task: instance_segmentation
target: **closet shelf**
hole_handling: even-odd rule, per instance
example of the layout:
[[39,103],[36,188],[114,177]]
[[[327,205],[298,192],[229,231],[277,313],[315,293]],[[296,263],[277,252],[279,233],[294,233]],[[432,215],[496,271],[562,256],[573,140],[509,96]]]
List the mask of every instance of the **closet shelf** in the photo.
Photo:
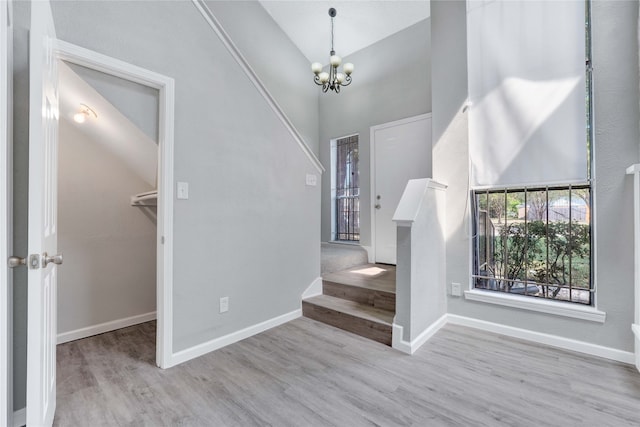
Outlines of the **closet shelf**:
[[157,206],[157,190],[140,193],[131,197],[131,206],[144,207]]

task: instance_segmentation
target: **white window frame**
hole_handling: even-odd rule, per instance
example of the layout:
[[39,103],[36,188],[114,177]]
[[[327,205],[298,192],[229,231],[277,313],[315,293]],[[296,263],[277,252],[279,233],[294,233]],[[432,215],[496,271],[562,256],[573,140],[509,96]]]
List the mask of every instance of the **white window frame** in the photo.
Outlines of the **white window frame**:
[[331,243],[351,245],[360,245],[360,241],[348,241],[336,239],[337,227],[336,218],[337,216],[336,211],[337,205],[336,201],[337,185],[336,170],[337,172],[337,141],[341,139],[358,136],[358,147],[360,143],[359,133],[354,133],[334,138],[330,140],[330,156],[331,202]]

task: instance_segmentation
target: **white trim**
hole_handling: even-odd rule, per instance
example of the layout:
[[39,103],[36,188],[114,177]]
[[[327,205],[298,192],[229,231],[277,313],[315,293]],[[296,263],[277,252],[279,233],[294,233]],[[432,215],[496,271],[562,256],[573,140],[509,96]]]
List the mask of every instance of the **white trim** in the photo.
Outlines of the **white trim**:
[[359,245],[359,241],[345,241],[335,240],[337,233],[337,216],[336,212],[337,206],[336,198],[337,188],[337,178],[336,174],[337,170],[337,140],[349,138],[356,136],[358,137],[358,149],[360,149],[360,133],[354,133],[330,139],[330,186],[331,208],[331,231],[330,235],[331,241],[328,243]]
[[360,241],[346,241],[336,240],[332,240],[328,242],[325,243],[342,245],[353,246],[361,246],[359,242]]
[[298,309],[293,311],[276,317],[246,328],[192,347],[173,354],[170,362],[170,366],[174,366],[216,350],[239,341],[260,333],[277,326],[298,318],[302,316],[302,310]]
[[323,293],[323,284],[322,277],[318,277],[313,281],[303,293],[301,298],[304,300],[304,299],[309,298],[320,295]]
[[12,275],[6,261],[11,254],[13,243],[12,236],[13,232],[12,215],[13,198],[12,191],[12,121],[13,117],[12,88],[13,63],[12,58],[13,51],[12,22],[12,0],[0,3],[0,40],[4,41],[0,49],[0,129],[4,130],[0,136],[0,311],[0,425],[12,423],[13,405],[13,376],[12,349],[13,305],[12,288],[13,284]]
[[57,40],[56,55],[60,59],[144,85],[158,89],[159,93],[158,174],[157,263],[157,313],[156,364],[162,368],[168,367],[172,356],[173,328],[173,307],[172,303],[173,289],[173,213],[174,193],[173,189],[174,173],[174,110],[175,98],[174,79],[96,52],[63,41]]
[[424,344],[444,326],[446,326],[448,315],[444,314],[424,330],[420,335],[410,342],[403,340],[403,326],[393,323],[392,336],[392,347],[400,351],[408,354],[412,354]]
[[640,370],[640,280],[640,164],[634,164],[626,169],[626,173],[633,175],[633,200],[634,242],[634,316],[632,328],[635,335],[634,346],[636,357],[636,365],[638,370]]
[[370,215],[370,232],[371,250],[368,251],[371,263],[376,263],[376,239],[375,204],[375,197],[376,193],[375,182],[375,132],[387,128],[402,125],[416,121],[432,118],[432,112],[406,118],[373,126],[370,127],[370,138],[369,142],[370,148]]
[[604,358],[629,364],[634,364],[634,354],[629,352],[599,345],[586,342],[528,330],[461,316],[452,314],[447,314],[447,321],[449,324],[465,326],[533,342],[567,350],[573,351]]
[[108,332],[127,327],[150,321],[156,319],[156,311],[152,312],[115,320],[70,331],[57,334],[57,344],[62,344],[68,342],[73,341]]
[[26,407],[22,408],[13,412],[13,426],[16,427],[22,427],[26,425]]
[[372,246],[359,245],[367,251],[368,261],[370,263],[375,263],[375,260],[373,252]]
[[598,310],[591,306],[585,306],[573,303],[564,302],[526,296],[515,295],[498,292],[473,289],[464,291],[465,299],[533,311],[590,321],[604,323],[606,319],[606,313]]
[[337,139],[335,138],[330,140],[330,215],[331,219],[330,226],[330,234],[331,242],[335,241],[337,225],[336,222],[336,205],[337,207],[336,198],[336,187],[337,185],[336,180],[337,158]]
[[640,349],[640,325],[636,324],[632,324],[632,330],[634,334],[635,338],[634,342],[635,354],[635,364],[638,371],[640,371],[640,352],[637,350]]
[[315,167],[319,173],[326,171],[321,163],[279,105],[275,99],[270,93],[229,36],[215,16],[208,7],[204,0],[192,0],[194,5],[222,42],[231,55],[240,66],[244,72],[292,136],[306,156]]

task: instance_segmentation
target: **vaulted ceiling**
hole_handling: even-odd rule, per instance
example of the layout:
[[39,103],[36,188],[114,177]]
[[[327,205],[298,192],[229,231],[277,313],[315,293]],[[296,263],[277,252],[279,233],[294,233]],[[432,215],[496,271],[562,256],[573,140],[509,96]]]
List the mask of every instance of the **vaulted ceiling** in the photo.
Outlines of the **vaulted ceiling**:
[[334,46],[337,55],[344,57],[429,17],[430,9],[428,0],[398,1],[315,1],[311,0],[287,1],[279,1],[261,0],[261,4],[310,62],[328,63],[331,38],[329,8],[334,7],[338,13],[334,20],[335,30]]

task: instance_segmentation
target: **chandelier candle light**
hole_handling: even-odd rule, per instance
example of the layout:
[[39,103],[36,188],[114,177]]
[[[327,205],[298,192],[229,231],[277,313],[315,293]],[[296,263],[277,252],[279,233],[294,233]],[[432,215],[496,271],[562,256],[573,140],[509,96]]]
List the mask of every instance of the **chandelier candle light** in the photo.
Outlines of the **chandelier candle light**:
[[352,80],[351,75],[354,69],[354,65],[351,63],[344,63],[342,72],[338,72],[338,68],[342,62],[341,58],[335,54],[334,47],[334,18],[337,14],[336,9],[331,7],[328,12],[331,19],[331,40],[330,63],[329,72],[322,71],[323,67],[321,63],[315,62],[310,66],[315,75],[314,82],[318,85],[322,86],[322,91],[326,92],[330,89],[339,94],[341,86],[348,86]]

